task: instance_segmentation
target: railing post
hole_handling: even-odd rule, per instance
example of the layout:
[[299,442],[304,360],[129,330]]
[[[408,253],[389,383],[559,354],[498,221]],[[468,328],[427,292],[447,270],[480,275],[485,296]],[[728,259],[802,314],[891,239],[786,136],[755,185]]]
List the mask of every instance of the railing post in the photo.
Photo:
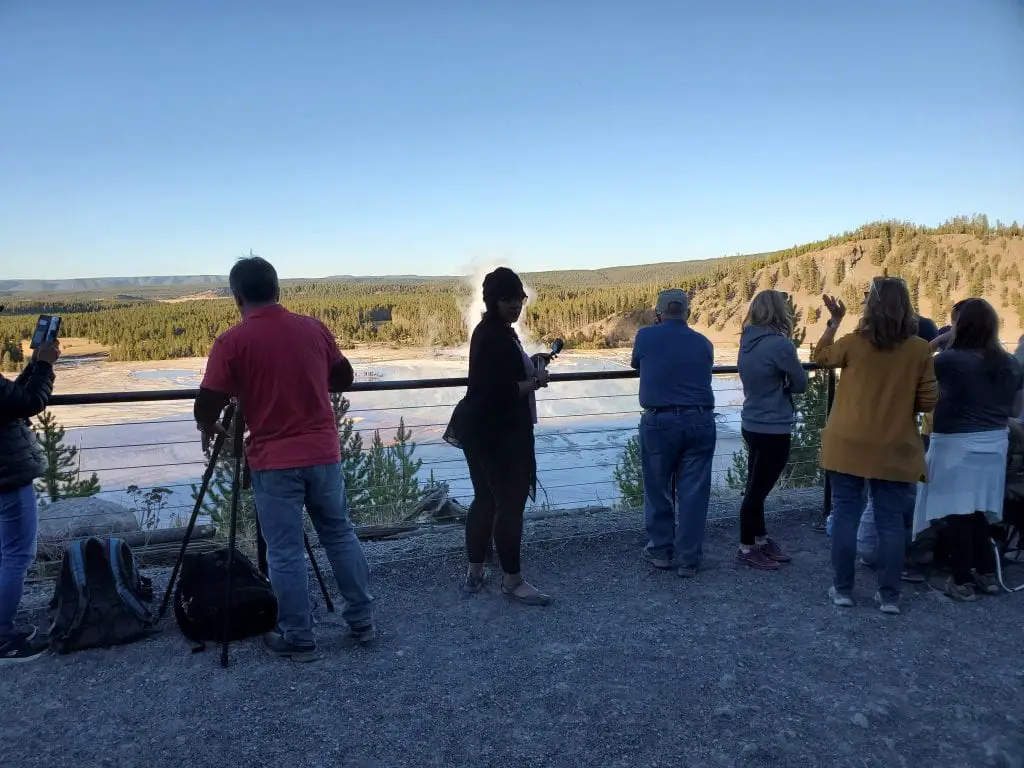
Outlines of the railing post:
[[[825,410],[825,422],[826,424],[835,398],[836,377],[834,368],[828,368],[826,373],[827,379],[827,386]],[[824,480],[823,505],[821,521],[822,528],[826,525],[828,515],[831,513],[831,508],[832,496],[830,478],[826,470]],[[820,451],[820,437],[819,435],[819,453]]]

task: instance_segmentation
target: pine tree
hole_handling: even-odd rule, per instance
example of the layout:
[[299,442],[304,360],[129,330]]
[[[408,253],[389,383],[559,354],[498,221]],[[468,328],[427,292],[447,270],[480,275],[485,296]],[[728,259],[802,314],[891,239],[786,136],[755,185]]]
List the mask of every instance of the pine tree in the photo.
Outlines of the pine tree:
[[[218,533],[225,536],[229,533],[231,504],[231,496],[234,471],[234,443],[233,434],[237,423],[234,418],[228,429],[228,434],[224,439],[201,509],[202,513],[208,516],[213,524],[217,526]],[[251,527],[255,528],[256,514],[254,495],[252,489],[243,490],[240,483],[239,502],[237,518],[239,530],[246,531]],[[212,456],[212,440],[204,452],[208,462]],[[191,485],[193,503],[198,496],[199,485]]]
[[368,504],[367,491],[369,484],[369,468],[361,434],[355,427],[355,420],[349,416],[350,402],[345,396],[339,393],[331,393],[331,400],[336,426],[338,430],[342,465],[350,514],[355,515]]
[[65,430],[56,420],[55,416],[48,410],[41,413],[32,427],[44,455],[46,467],[43,475],[35,485],[36,491],[47,500],[51,502],[67,498],[93,496],[101,490],[96,472],[85,480],[81,479],[81,457],[78,447],[64,445]]
[[5,335],[0,341],[0,371],[5,371],[10,372],[19,371],[24,365],[25,359],[21,344],[15,337]]
[[417,474],[422,465],[422,460],[413,458],[417,446],[410,440],[411,434],[405,427],[403,418],[395,434],[395,442],[391,445],[384,445],[379,429],[375,431],[366,459],[368,473],[367,506],[366,510],[376,522],[395,522],[405,519],[415,506],[423,498],[423,494]]
[[623,508],[631,510],[642,509],[644,500],[644,491],[640,443],[638,435],[633,435],[627,440],[621,460],[616,465],[613,471],[613,476],[620,493],[620,504]]

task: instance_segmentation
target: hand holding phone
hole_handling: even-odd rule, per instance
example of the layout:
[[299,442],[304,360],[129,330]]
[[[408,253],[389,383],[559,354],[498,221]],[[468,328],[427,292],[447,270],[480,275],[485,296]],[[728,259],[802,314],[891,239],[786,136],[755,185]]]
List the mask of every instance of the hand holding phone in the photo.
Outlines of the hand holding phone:
[[55,342],[60,329],[62,320],[59,315],[44,315],[39,316],[37,324],[30,343],[30,348],[34,350],[38,349],[42,344]]
[[33,352],[33,361],[44,362],[53,365],[59,358],[61,353],[59,341],[55,340],[44,342]]

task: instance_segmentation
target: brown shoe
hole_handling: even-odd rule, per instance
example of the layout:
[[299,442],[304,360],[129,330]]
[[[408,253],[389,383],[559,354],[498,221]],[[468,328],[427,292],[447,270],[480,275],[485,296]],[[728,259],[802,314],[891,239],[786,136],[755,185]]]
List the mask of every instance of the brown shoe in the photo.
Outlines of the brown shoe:
[[779,563],[767,557],[760,547],[754,546],[747,552],[743,552],[742,549],[737,551],[736,562],[758,570],[773,571],[780,569]]
[[789,563],[793,560],[790,555],[784,552],[777,542],[769,537],[764,545],[759,546],[761,551],[768,559],[778,563]]

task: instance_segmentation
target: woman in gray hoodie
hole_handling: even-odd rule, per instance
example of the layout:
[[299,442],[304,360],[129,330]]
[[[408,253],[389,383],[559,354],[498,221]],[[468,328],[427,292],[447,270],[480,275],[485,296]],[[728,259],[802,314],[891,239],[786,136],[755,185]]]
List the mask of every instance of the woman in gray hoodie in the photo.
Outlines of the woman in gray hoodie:
[[790,451],[791,434],[795,421],[792,395],[806,392],[807,375],[799,360],[792,338],[794,321],[785,293],[766,289],[754,296],[744,322],[738,361],[738,368],[744,391],[744,401],[741,417],[742,436],[748,451],[748,467],[746,487],[740,513],[740,545],[736,562],[762,570],[776,570],[791,559],[776,542],[767,536],[764,511],[765,500],[786,467]]

